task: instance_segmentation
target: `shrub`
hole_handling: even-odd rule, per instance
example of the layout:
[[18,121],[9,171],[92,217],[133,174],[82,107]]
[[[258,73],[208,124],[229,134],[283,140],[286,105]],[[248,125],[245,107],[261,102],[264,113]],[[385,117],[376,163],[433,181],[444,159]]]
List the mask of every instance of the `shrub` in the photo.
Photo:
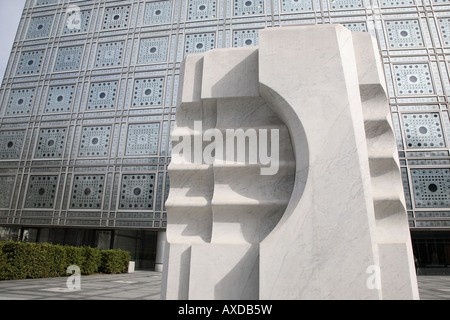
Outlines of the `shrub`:
[[65,255],[65,261],[66,267],[73,265],[79,266],[80,268],[84,265],[85,261],[84,253],[83,249],[79,247],[65,246],[64,245]]
[[11,279],[26,279],[26,267],[24,256],[24,250],[20,249],[20,244],[12,241],[9,241],[2,244],[2,253],[4,265],[0,268],[2,277],[1,278],[2,280]]
[[85,257],[84,263],[81,266],[81,273],[84,275],[88,275],[97,272],[100,266],[101,260],[101,252],[98,248],[84,247],[82,248],[83,252],[83,256]]
[[100,272],[105,273],[111,274],[116,273],[122,273],[127,272],[129,262],[131,259],[129,252],[124,251],[119,249],[115,250],[105,250],[101,251],[101,265],[99,269]]
[[0,242],[0,280],[6,280],[63,276],[67,276],[66,269],[73,264],[79,266],[83,275],[89,275],[96,272],[111,273],[115,273],[126,272],[130,258],[130,254],[119,249],[115,250],[105,250],[101,251],[97,248],[85,247],[80,248],[76,247],[56,245],[45,243],[26,243],[10,241],[6,242]]

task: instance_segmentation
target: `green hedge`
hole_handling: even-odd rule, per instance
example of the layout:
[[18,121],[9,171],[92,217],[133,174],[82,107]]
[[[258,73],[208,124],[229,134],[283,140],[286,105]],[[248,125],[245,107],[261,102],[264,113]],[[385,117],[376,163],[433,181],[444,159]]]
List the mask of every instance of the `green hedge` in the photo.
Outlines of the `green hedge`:
[[74,265],[80,267],[82,275],[88,275],[98,272],[111,274],[116,273],[127,272],[128,264],[131,258],[128,252],[120,250],[99,250],[98,248],[84,247],[76,247],[56,245],[45,243],[28,243],[8,241],[9,242],[0,242],[0,280],[25,279],[66,276],[67,267]]

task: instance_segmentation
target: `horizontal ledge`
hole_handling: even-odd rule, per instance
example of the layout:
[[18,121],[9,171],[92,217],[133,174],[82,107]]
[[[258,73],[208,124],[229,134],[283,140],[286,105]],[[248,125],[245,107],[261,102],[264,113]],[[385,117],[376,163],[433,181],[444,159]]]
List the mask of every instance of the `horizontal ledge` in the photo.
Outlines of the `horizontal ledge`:
[[374,194],[373,197],[373,201],[376,205],[376,203],[381,203],[386,202],[384,203],[393,202],[397,202],[400,204],[402,204],[401,198],[400,194],[396,193],[388,194],[383,194],[379,193],[381,194]]
[[182,163],[178,164],[173,162],[169,164],[168,170],[169,172],[184,171],[205,171],[212,170],[213,166],[208,164],[188,163]]
[[167,209],[171,210],[169,209],[196,208],[205,208],[210,207],[211,202],[206,199],[202,198],[200,199],[202,200],[191,200],[194,198],[188,197],[184,197],[184,199],[189,199],[189,201],[183,201],[183,198],[180,197],[175,200],[167,200],[165,205]]
[[213,197],[211,204],[213,206],[287,206],[290,200],[270,199],[258,200],[254,199],[246,198],[241,197],[232,199],[227,198],[223,198]]
[[238,169],[249,168],[268,168],[272,166],[276,165],[280,168],[293,168],[297,167],[295,161],[281,161],[274,163],[267,164],[255,163],[254,164],[238,162],[220,161],[222,162],[214,162],[213,167],[214,171],[215,169],[234,168]]

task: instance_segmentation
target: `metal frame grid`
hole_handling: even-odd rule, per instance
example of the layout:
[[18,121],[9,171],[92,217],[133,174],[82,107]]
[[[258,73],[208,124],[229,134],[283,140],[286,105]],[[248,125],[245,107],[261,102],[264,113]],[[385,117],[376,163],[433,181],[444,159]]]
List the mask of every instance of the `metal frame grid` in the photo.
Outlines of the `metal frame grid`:
[[[446,176],[450,167],[450,120],[449,116],[450,70],[450,3],[443,0],[203,0],[123,0],[94,0],[70,2],[80,9],[69,8],[68,1],[48,0],[32,0],[25,9],[0,94],[0,180],[11,184],[11,192],[1,194],[0,206],[10,205],[0,211],[0,221],[13,224],[122,228],[164,228],[166,222],[164,201],[169,189],[167,166],[170,160],[169,133],[174,124],[181,63],[186,54],[217,48],[258,45],[258,31],[266,27],[315,24],[340,23],[352,31],[371,33],[377,39],[384,68],[391,112],[398,148],[409,219],[411,228],[441,228],[450,225],[450,203],[443,198],[449,186]],[[75,176],[104,176],[101,206],[77,208],[70,205]],[[27,185],[30,177],[57,176],[58,186],[52,209],[41,207],[32,209],[27,197]],[[123,186],[124,177],[154,176],[152,208],[142,208],[131,186]],[[65,128],[64,135],[53,137],[63,145],[56,154],[39,148],[40,133],[47,128]],[[81,48],[74,68],[58,67],[58,52],[63,48]],[[104,144],[98,151],[91,145],[95,136],[83,134],[86,128],[108,128],[109,136],[96,137]],[[32,96],[26,97],[23,90],[32,90]],[[52,139],[52,133],[48,133],[46,145]],[[111,46],[110,52],[102,51]]]

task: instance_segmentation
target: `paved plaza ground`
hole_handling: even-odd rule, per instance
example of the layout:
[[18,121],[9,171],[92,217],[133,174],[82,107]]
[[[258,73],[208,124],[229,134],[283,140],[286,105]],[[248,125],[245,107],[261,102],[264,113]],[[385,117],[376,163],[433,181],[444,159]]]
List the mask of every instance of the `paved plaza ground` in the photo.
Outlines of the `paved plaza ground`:
[[[53,278],[20,280],[0,281],[0,300],[159,300],[160,296],[161,280],[162,274],[157,272],[145,271],[137,271],[131,274],[103,275],[82,276],[80,284],[81,289],[77,291],[69,290],[66,283],[68,278]],[[418,276],[419,289],[421,300],[450,300],[450,276]]]

